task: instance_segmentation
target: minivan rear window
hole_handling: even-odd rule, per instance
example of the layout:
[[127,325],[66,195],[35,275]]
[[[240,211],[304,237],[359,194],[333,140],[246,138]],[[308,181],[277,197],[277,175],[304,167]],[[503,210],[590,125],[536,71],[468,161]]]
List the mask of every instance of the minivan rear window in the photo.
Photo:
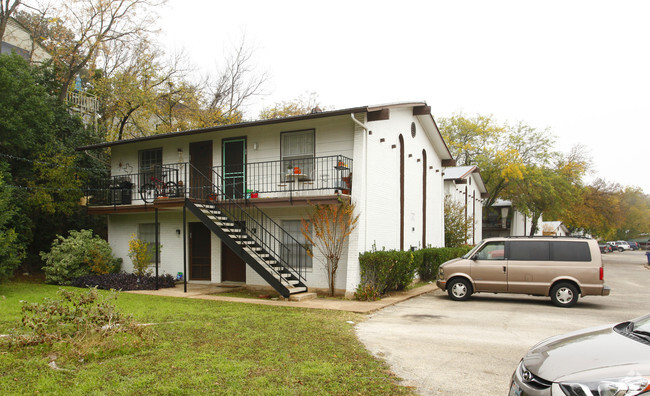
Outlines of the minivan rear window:
[[508,260],[531,261],[548,261],[550,257],[549,241],[511,241],[509,244]]
[[572,261],[587,262],[591,261],[591,255],[588,243],[586,242],[577,242],[555,241],[551,245],[551,260],[558,261]]

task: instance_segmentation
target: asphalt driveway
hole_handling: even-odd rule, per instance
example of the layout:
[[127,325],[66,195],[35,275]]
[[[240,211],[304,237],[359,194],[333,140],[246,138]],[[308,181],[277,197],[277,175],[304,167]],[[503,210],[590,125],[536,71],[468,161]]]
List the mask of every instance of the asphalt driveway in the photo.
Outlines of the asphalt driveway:
[[650,270],[643,265],[647,262],[645,252],[613,252],[602,256],[605,266],[605,283],[612,288],[610,296],[590,296],[580,299],[575,307],[567,309],[554,307],[548,298],[501,294],[476,294],[467,302],[452,302],[446,294],[438,290],[379,311],[357,326],[358,337],[373,354],[386,360],[394,372],[404,380],[404,384],[415,387],[419,393],[429,395],[507,395],[510,376],[524,353],[533,345],[545,338],[583,328],[631,319],[650,312]]

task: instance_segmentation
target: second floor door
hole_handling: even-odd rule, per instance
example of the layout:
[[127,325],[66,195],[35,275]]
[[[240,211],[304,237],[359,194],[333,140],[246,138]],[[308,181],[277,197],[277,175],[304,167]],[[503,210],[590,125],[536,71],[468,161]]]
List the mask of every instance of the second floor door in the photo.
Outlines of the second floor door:
[[206,200],[212,192],[212,141],[190,143],[189,147],[190,151],[190,163],[192,166],[190,169],[190,197],[197,199]]
[[227,198],[243,198],[246,191],[246,187],[245,183],[246,177],[246,137],[240,137],[242,138],[224,139],[222,143],[223,173],[223,187],[224,193]]

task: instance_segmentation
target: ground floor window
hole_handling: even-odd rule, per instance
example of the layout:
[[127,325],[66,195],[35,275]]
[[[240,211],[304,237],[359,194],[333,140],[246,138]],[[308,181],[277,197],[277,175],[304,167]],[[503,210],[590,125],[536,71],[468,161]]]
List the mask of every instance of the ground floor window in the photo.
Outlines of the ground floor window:
[[[284,258],[288,260],[291,256],[291,262],[298,262],[300,252],[299,245],[305,246],[312,251],[311,245],[307,245],[306,239],[302,233],[302,224],[301,220],[282,220],[282,226],[285,230],[294,239],[288,238],[284,242],[289,248],[289,256]],[[312,270],[313,266],[313,262],[312,257],[307,256],[306,261],[303,265],[307,270]]]
[[[155,258],[156,236],[155,229],[156,231],[155,223],[143,223],[138,225],[138,239],[144,242],[149,243],[148,247],[152,257],[150,263],[155,263]],[[160,229],[158,229],[158,240],[160,246]]]

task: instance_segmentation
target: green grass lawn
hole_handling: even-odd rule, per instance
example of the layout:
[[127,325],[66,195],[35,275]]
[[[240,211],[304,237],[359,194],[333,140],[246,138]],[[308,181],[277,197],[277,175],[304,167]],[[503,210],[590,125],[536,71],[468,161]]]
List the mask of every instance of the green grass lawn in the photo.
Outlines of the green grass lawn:
[[[157,323],[147,328],[147,336],[141,338],[131,334],[118,334],[107,340],[88,339],[81,342],[11,348],[0,346],[0,394],[194,394],[199,393],[228,394],[413,394],[412,390],[399,385],[384,363],[372,357],[355,337],[353,325],[346,322],[364,320],[364,316],[351,313],[268,306],[129,294],[121,293],[116,303],[119,310],[133,316],[139,323]],[[55,298],[58,286],[15,282],[0,285],[0,334],[8,334],[21,318],[21,300],[40,303],[46,297]],[[53,359],[61,370],[54,370],[47,365]]]

